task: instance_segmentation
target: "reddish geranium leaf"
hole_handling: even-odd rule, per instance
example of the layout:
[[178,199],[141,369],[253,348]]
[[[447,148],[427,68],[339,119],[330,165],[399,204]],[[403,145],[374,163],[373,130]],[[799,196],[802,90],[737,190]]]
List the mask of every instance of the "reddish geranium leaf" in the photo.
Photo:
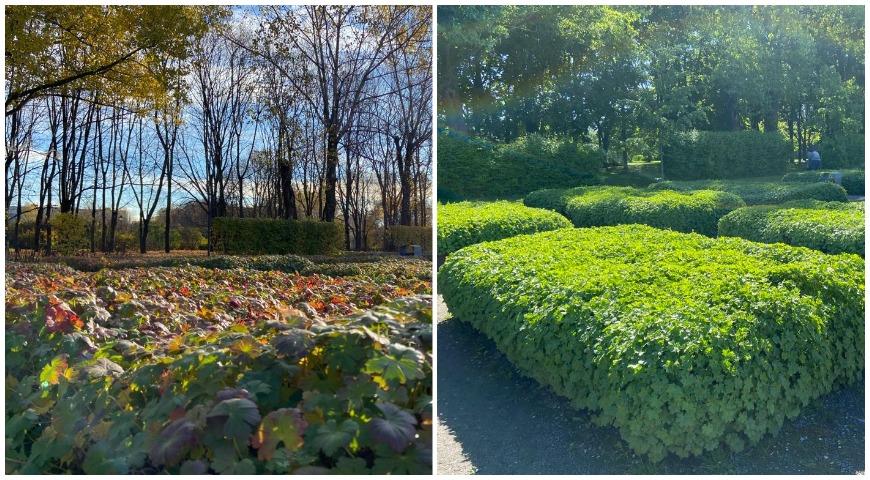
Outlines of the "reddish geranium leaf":
[[197,443],[196,428],[194,424],[189,420],[185,418],[181,418],[172,422],[161,432],[151,448],[149,455],[153,464],[171,466],[176,464],[186,457],[189,450]]
[[63,332],[68,333],[74,330],[80,330],[84,325],[77,315],[67,304],[52,296],[49,300],[49,304],[45,311],[45,323],[46,327],[49,332]]

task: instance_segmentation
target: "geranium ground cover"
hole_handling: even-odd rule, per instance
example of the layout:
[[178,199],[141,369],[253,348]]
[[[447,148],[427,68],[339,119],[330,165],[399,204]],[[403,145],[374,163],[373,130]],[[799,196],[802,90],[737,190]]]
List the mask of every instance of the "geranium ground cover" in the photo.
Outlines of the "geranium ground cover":
[[88,274],[60,265],[10,263],[6,269],[6,468],[9,473],[376,473],[430,473],[431,463],[431,283],[415,276],[379,275],[377,282],[366,276],[336,277],[238,269],[224,270],[190,267],[108,270]]
[[713,238],[658,229],[641,224],[610,227],[563,229],[470,246],[451,254],[439,271],[439,290],[455,318],[468,322],[488,337],[522,372],[571,400],[575,406],[590,410],[601,424],[614,426],[632,450],[657,462],[670,453],[680,456],[699,455],[724,445],[736,451],[779,429],[785,418],[794,418],[809,401],[862,377],[864,366],[864,259],[854,254],[830,255],[806,248],[758,243],[735,237]]

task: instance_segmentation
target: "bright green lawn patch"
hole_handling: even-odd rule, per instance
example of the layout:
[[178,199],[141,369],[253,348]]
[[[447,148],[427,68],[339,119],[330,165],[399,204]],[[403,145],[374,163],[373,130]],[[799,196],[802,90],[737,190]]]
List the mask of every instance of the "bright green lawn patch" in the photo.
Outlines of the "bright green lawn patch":
[[542,209],[530,208],[516,202],[499,201],[495,202],[461,202],[438,205],[438,251],[440,255],[447,255],[466,246],[477,243],[505,238],[517,235],[557,229],[571,226],[569,221],[557,213]]
[[790,202],[777,206],[770,205],[756,206],[738,209],[721,218],[719,222],[719,234],[725,236],[737,236],[756,241],[768,243],[781,243],[812,248],[828,253],[852,253],[864,256],[865,229],[864,224],[864,202],[823,202],[810,200],[806,201]]
[[779,429],[786,417],[795,417],[811,400],[862,377],[864,361],[864,260],[856,255],[829,255],[805,248],[757,243],[738,238],[715,238],[665,231],[638,224],[584,229],[564,229],[471,246],[449,256],[439,273],[439,287],[453,315],[485,333],[521,371],[594,413],[601,424],[615,426],[632,450],[657,462],[670,452],[680,456],[697,455],[725,444],[736,451]]
[[[853,195],[865,195],[865,183],[864,176],[865,174],[863,169],[852,169],[850,170],[836,170],[842,174],[841,180],[841,184],[848,194]],[[816,171],[794,172],[784,175],[782,179],[783,182],[794,182],[809,183],[816,182],[831,181],[831,174],[834,170],[827,170],[823,171]]]
[[840,186],[828,182],[806,183],[783,183],[752,180],[699,180],[695,181],[666,181],[653,184],[648,189],[655,190],[674,190],[681,191],[704,190],[716,190],[729,192],[740,196],[748,205],[769,204],[777,204],[793,200],[812,199],[827,201],[847,201],[846,191]]
[[627,187],[579,187],[566,190],[545,190],[531,193],[524,199],[525,205],[552,209],[565,214],[577,227],[600,226],[637,223],[686,232],[694,232],[715,236],[719,218],[731,211],[746,205],[738,196],[724,192],[714,191],[678,192],[674,191],[652,191]]

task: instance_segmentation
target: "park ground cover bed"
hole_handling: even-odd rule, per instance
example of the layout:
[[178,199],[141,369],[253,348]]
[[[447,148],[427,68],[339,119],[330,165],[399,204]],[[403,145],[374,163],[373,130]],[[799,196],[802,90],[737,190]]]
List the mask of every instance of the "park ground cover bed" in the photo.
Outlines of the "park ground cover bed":
[[648,188],[654,190],[673,190],[682,191],[705,190],[715,190],[728,192],[740,196],[748,205],[775,204],[797,200],[848,201],[846,190],[842,186],[829,182],[815,182],[811,183],[797,182],[781,182],[758,180],[695,180],[693,181],[664,181],[652,184]]
[[767,205],[747,207],[736,210],[721,218],[719,222],[719,234],[725,236],[735,236],[766,243],[783,243],[811,248],[828,253],[851,253],[865,256],[865,221],[864,202],[824,202],[813,200],[804,200],[785,203],[781,205]]
[[862,377],[864,361],[864,261],[859,255],[830,255],[805,248],[758,243],[739,238],[714,238],[661,230],[637,224],[611,227],[567,229],[522,236],[468,247],[452,254],[439,271],[439,289],[454,316],[483,332],[522,372],[571,400],[574,406],[590,410],[599,424],[615,426],[632,450],[657,462],[672,453],[682,458],[726,446],[735,452],[778,430],[786,418],[794,418],[811,400]]
[[527,206],[549,209],[562,213],[571,220],[574,226],[587,227],[637,223],[684,232],[695,232],[707,235],[716,235],[718,218],[746,204],[738,197],[730,193],[712,190],[704,190],[687,192],[647,190],[629,187],[597,186],[593,187],[580,187],[563,190],[543,190],[531,193],[525,197],[524,202]]
[[391,260],[407,264],[407,269],[341,276],[234,268],[221,269],[196,266],[109,268],[87,273],[58,263],[8,263],[6,269],[6,472],[113,474],[138,473],[347,473],[427,473],[431,472],[431,281],[420,278],[432,263]]
[[438,255],[447,255],[469,245],[511,237],[517,235],[570,227],[571,223],[561,215],[553,211],[525,206],[519,202],[498,201],[494,202],[459,202],[438,205]]
[[842,170],[828,170],[814,171],[792,172],[783,176],[782,181],[789,183],[797,182],[802,183],[825,182],[829,182],[833,181],[835,172],[840,174],[840,184],[846,191],[850,195],[864,196],[865,192],[865,181],[864,177],[865,173],[863,169],[844,169]]

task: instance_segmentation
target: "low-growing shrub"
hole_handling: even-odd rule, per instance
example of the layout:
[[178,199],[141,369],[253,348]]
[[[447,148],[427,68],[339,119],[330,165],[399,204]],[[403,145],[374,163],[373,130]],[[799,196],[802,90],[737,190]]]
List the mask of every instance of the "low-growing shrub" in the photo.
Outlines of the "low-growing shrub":
[[6,298],[5,431],[7,472],[18,474],[64,473],[93,475],[158,474],[419,474],[431,473],[432,363],[431,299],[429,285],[417,281],[413,289],[361,279],[338,279],[271,272],[211,270],[196,267],[117,270],[88,274],[54,266],[6,264],[9,279]]
[[314,269],[314,263],[299,255],[275,255],[241,256],[218,255],[209,257],[203,256],[184,256],[176,255],[115,257],[101,256],[63,256],[38,259],[40,263],[47,262],[64,264],[79,271],[94,272],[104,269],[119,269],[173,267],[191,266],[218,269],[229,269],[242,268],[261,271],[302,272],[307,272]]
[[57,253],[64,255],[72,254],[89,248],[89,243],[87,231],[88,225],[85,219],[70,213],[57,213],[51,217],[52,246],[52,250]]
[[827,168],[863,167],[865,162],[865,138],[864,134],[856,133],[850,134],[842,134],[830,137],[823,138],[819,144],[818,149],[822,159],[822,167]]
[[505,238],[517,235],[568,227],[572,226],[567,219],[557,213],[545,210],[527,207],[515,202],[501,201],[497,202],[462,202],[438,205],[438,255],[447,255],[468,245]]
[[665,178],[676,180],[687,180],[711,178],[735,178],[770,175],[781,175],[785,172],[791,153],[790,145],[782,135],[747,130],[743,131],[694,131],[677,134],[664,149],[662,166]]
[[[865,192],[864,170],[860,169],[854,169],[850,170],[837,170],[841,175],[840,185],[846,190],[847,194],[864,196]],[[827,182],[834,181],[832,174],[834,170],[826,170],[822,171],[815,171],[795,172],[789,173],[783,176],[782,181],[788,183],[802,183]]]
[[749,207],[738,209],[721,218],[719,222],[719,236],[735,236],[766,243],[783,243],[811,248],[828,253],[852,253],[864,256],[865,231],[864,226],[864,202],[823,202],[811,200],[807,201],[790,202],[780,205],[766,205]]
[[432,252],[432,226],[411,226],[395,225],[388,227],[387,232],[390,250],[394,251],[404,245],[420,245],[424,252]]
[[652,190],[674,190],[681,191],[704,190],[715,190],[728,192],[740,196],[748,205],[771,204],[776,204],[794,200],[811,199],[826,201],[840,201],[844,202],[848,200],[846,192],[841,186],[828,182],[804,183],[792,183],[770,182],[751,180],[700,180],[698,181],[665,181],[652,184],[648,188]]
[[438,201],[445,202],[472,199],[491,199],[519,197],[531,191],[543,188],[566,187],[593,180],[604,164],[604,155],[597,146],[556,139],[548,139],[535,135],[524,137],[508,144],[498,144],[448,131],[440,131],[438,139],[439,177],[438,182]]
[[680,456],[697,455],[725,444],[736,451],[779,429],[786,417],[794,418],[806,404],[840,385],[862,379],[864,363],[864,260],[855,254],[830,255],[804,248],[757,243],[734,237],[716,238],[667,231],[640,225],[580,229],[564,229],[471,246],[449,256],[439,272],[439,289],[455,318],[468,322],[490,338],[521,371],[593,413],[600,424],[615,426],[632,450],[657,462],[670,452]]
[[531,193],[524,201],[526,205],[553,209],[567,216],[578,227],[599,226],[638,223],[685,232],[694,232],[715,236],[719,218],[733,210],[746,205],[738,196],[726,192],[712,191],[681,192],[673,191],[651,191],[625,187],[579,187],[562,191],[550,190]]
[[342,243],[340,226],[333,222],[300,221],[276,219],[220,217],[213,220],[213,233],[215,241],[215,251],[231,254],[327,254],[339,251]]

